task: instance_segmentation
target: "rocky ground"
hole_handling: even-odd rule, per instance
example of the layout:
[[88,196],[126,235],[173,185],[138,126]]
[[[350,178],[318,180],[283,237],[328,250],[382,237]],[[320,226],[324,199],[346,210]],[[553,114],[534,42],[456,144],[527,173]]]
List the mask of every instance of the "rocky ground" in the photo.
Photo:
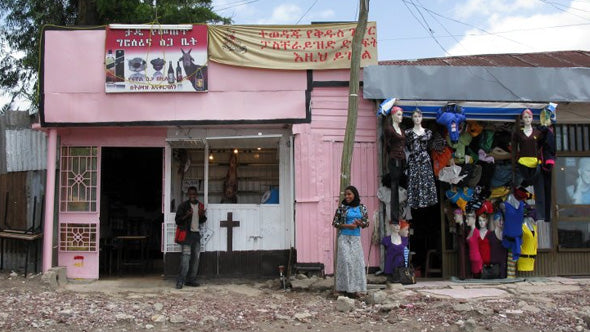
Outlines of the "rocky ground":
[[0,331],[7,331],[176,331],[453,331],[590,331],[590,279],[575,279],[555,278],[502,284],[486,283],[423,282],[410,286],[380,284],[383,280],[371,276],[370,292],[361,300],[335,296],[330,289],[332,279],[302,278],[293,281],[293,289],[283,290],[278,279],[259,282],[244,280],[204,280],[202,287],[175,290],[173,280],[165,280],[157,276],[89,282],[71,281],[64,285],[53,286],[37,274],[25,278],[14,273],[0,273]]

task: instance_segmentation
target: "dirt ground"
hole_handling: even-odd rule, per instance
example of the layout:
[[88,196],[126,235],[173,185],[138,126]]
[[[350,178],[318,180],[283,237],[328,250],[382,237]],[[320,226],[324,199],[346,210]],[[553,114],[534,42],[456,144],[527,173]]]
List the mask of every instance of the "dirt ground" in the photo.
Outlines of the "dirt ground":
[[509,285],[485,286],[498,291],[494,296],[456,298],[444,295],[445,292],[481,292],[487,290],[479,285],[456,285],[428,283],[428,287],[395,285],[381,289],[373,287],[364,298],[352,300],[349,308],[341,311],[345,298],[338,299],[331,290],[283,290],[278,280],[259,282],[249,280],[223,279],[205,280],[201,287],[187,287],[176,291],[173,281],[156,276],[88,282],[71,282],[55,289],[43,282],[39,274],[28,277],[0,273],[0,331],[281,331],[291,332],[300,331],[451,331],[590,331],[590,280],[562,283],[553,281],[525,282]]

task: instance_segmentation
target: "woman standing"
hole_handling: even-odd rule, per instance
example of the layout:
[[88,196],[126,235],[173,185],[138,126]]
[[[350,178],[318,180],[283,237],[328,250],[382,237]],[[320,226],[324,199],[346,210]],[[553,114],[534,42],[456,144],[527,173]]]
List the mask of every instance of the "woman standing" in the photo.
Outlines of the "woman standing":
[[405,131],[406,141],[406,145],[409,152],[408,163],[408,205],[414,209],[427,207],[437,204],[438,200],[432,165],[428,149],[428,144],[432,136],[432,132],[428,129],[422,128],[422,112],[416,108],[412,115],[414,127]]
[[338,246],[336,262],[336,274],[335,291],[340,292],[344,292],[358,296],[362,293],[366,292],[366,281],[364,257],[361,241],[361,233],[360,229],[369,226],[367,209],[365,205],[361,204],[358,190],[353,186],[348,186],[345,190],[344,199],[337,209],[332,223],[338,230],[338,237],[337,235]]

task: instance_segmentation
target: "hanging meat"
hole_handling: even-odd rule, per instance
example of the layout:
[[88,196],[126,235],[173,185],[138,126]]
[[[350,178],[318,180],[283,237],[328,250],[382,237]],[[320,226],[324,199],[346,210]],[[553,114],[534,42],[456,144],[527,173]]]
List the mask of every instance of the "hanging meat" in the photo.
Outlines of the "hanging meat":
[[223,185],[223,195],[220,203],[237,203],[237,192],[238,188],[237,171],[238,162],[237,158],[237,154],[232,152],[229,159],[229,167]]

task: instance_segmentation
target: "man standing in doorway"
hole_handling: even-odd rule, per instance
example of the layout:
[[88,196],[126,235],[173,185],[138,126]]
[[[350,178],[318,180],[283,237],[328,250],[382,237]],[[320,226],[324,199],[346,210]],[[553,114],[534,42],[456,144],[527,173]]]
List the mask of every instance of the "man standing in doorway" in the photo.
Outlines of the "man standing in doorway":
[[196,280],[198,271],[200,250],[200,238],[199,225],[207,221],[206,212],[203,204],[197,198],[197,191],[196,187],[192,186],[188,188],[188,200],[179,205],[175,218],[176,223],[179,228],[187,230],[187,235],[185,241],[181,243],[181,256],[180,269],[176,284],[176,289],[182,289],[184,285],[196,287],[200,285]]

